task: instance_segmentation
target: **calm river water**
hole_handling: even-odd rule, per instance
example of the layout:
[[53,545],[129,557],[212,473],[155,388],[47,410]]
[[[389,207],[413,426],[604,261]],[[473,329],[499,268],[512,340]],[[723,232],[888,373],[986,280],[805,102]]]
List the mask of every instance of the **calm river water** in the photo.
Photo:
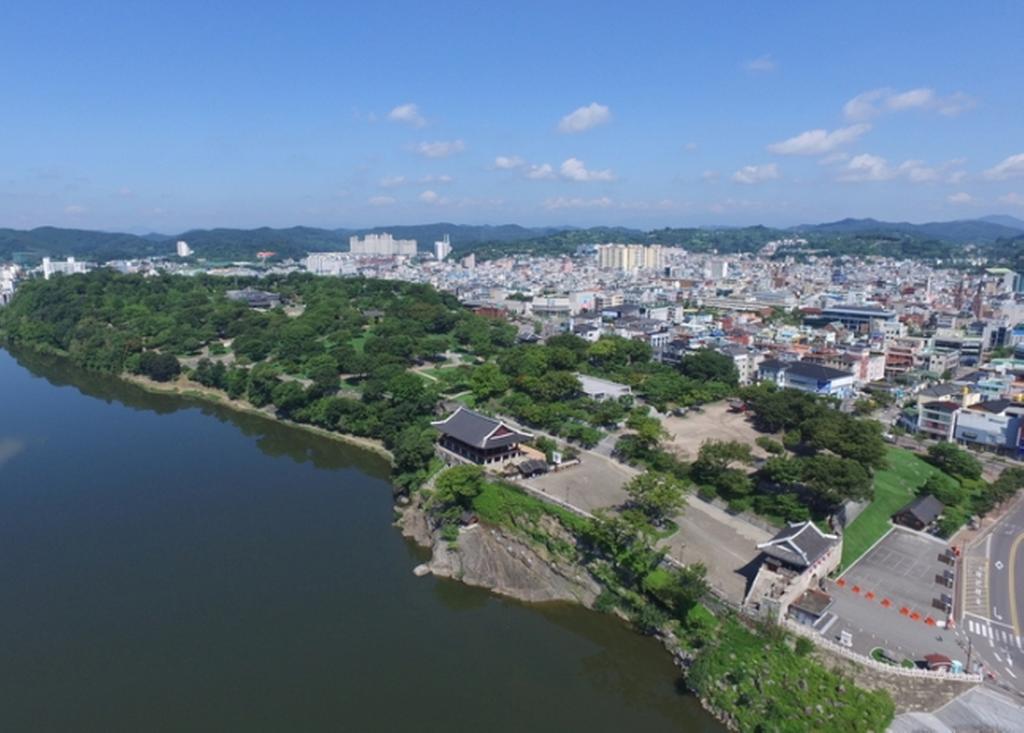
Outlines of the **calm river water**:
[[7,731],[517,731],[721,731],[691,697],[679,693],[670,659],[653,641],[638,636],[611,618],[570,606],[525,606],[454,582],[413,576],[411,570],[424,556],[393,528],[387,464],[369,453],[263,419],[176,397],[152,395],[115,380],[82,373],[50,359],[0,350],[0,729]]

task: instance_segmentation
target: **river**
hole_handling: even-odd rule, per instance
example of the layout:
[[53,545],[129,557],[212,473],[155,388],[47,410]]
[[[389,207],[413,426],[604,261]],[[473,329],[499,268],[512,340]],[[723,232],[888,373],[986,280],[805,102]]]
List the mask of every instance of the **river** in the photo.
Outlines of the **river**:
[[692,697],[681,693],[669,656],[652,640],[640,637],[612,618],[567,605],[528,606],[447,580],[413,577],[412,568],[425,557],[394,529],[387,464],[375,454],[269,420],[181,397],[151,394],[112,378],[84,373],[51,358],[0,351],[0,729],[7,731],[491,731],[721,731]]

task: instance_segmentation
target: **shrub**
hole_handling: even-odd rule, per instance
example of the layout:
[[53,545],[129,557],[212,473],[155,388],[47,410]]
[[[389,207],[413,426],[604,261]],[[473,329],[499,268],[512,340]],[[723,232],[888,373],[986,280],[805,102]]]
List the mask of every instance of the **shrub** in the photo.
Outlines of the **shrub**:
[[782,455],[785,451],[785,447],[779,442],[767,436],[758,436],[755,440],[756,444],[768,453],[775,455]]
[[814,648],[813,642],[808,638],[801,636],[796,639],[795,646],[795,653],[801,657],[806,656],[812,652]]

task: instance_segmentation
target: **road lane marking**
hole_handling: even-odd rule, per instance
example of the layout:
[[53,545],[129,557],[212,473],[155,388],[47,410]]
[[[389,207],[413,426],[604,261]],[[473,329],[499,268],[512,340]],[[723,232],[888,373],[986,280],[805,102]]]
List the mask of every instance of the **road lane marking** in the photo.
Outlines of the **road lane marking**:
[[1010,548],[1009,561],[1009,570],[1008,577],[1010,588],[1010,610],[1011,618],[1010,620],[1013,625],[1015,634],[1019,636],[1022,632],[1018,620],[1016,604],[1016,577],[1015,564],[1017,551],[1020,544],[1024,539],[1024,533],[1021,533],[1014,541]]

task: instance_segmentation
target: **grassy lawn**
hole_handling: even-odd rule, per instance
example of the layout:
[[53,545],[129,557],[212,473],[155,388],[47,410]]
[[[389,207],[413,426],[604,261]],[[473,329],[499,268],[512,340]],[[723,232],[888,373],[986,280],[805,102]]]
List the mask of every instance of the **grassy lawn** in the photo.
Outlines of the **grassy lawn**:
[[364,353],[364,346],[368,335],[368,331],[363,331],[358,335],[350,339],[348,343],[359,353]]
[[468,393],[468,392],[453,398],[458,402],[471,409],[476,407],[476,399],[472,393]]
[[890,516],[913,498],[915,490],[925,482],[929,476],[941,472],[908,450],[890,447],[887,454],[888,468],[876,472],[874,483],[874,499],[846,530],[841,568],[846,569],[888,530]]

